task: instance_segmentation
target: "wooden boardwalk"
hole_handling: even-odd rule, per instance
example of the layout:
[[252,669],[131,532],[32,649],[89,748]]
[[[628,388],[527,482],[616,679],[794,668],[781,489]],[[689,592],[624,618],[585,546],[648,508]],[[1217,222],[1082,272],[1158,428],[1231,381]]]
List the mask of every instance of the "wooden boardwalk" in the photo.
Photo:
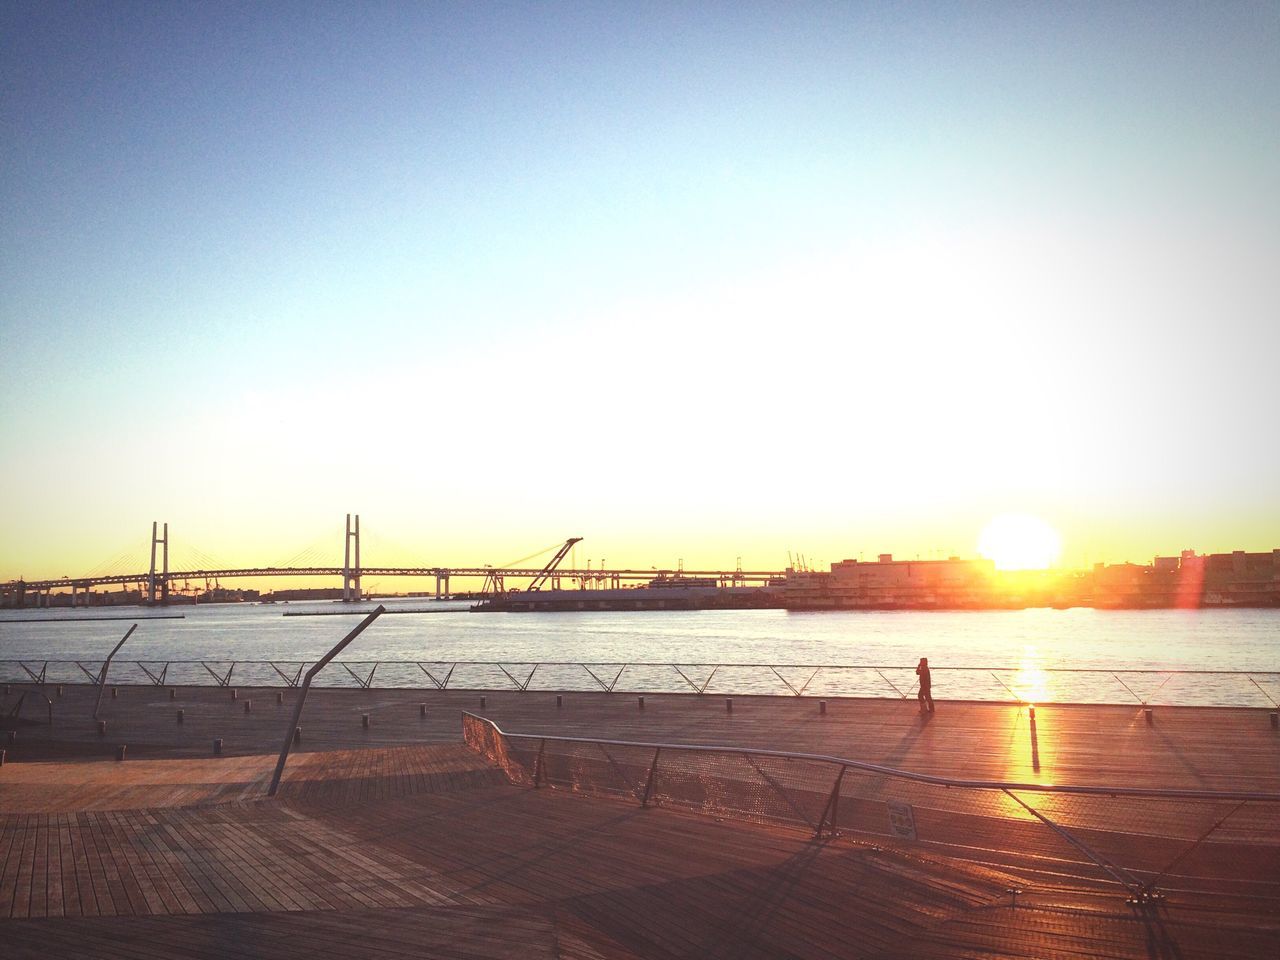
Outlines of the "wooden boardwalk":
[[[735,697],[732,713],[725,710],[725,697],[676,694],[646,695],[644,711],[633,694],[566,693],[558,710],[555,693],[334,689],[314,689],[302,719],[302,752],[457,741],[461,736],[460,711],[480,712],[510,731],[648,741],[737,745],[827,754],[948,776],[1069,783],[1280,792],[1280,732],[1270,726],[1268,710],[1244,708],[1156,707],[1149,725],[1140,706],[1040,705],[1034,738],[1025,706],[941,700],[933,717],[920,717],[914,700],[831,699],[823,716],[815,699],[788,697]],[[60,698],[54,688],[45,688],[53,704],[53,726],[44,725],[45,703],[27,701],[22,716],[43,722],[17,729],[17,741],[7,747],[10,760],[110,759],[124,743],[130,759],[212,757],[212,740],[222,738],[224,754],[234,756],[279,752],[296,692],[271,689],[238,689],[176,688],[172,701],[164,687],[120,687],[118,698],[104,697],[100,715],[108,724],[102,737],[91,717],[95,691],[86,685],[66,685]],[[8,698],[0,698],[0,714],[26,688],[14,685]]]
[[[278,799],[263,798],[288,713],[269,691],[182,690],[173,702],[163,689],[125,688],[103,707],[110,734],[97,737],[88,690],[68,688],[55,701],[54,726],[20,726],[0,776],[0,951],[7,957],[298,957],[302,956],[500,958],[835,957],[1085,957],[1280,958],[1280,836],[1258,846],[1222,882],[1168,893],[1165,902],[1141,908],[1126,905],[1122,891],[1050,843],[1030,844],[1018,830],[992,831],[979,858],[958,848],[974,836],[927,844],[857,838],[816,841],[807,833],[556,791],[514,787],[458,741],[460,709],[479,710],[476,692],[316,690],[304,716],[304,751],[293,755]],[[1097,707],[1040,708],[1034,771],[1026,712],[1000,705],[943,703],[928,722],[897,701],[831,701],[824,717],[811,700],[736,697],[731,715],[720,697],[647,696],[643,713],[632,695],[571,694],[557,710],[553,694],[486,693],[485,713],[511,731],[746,745],[821,752],[952,775],[1280,791],[1280,740],[1263,711],[1158,709],[1150,726],[1138,709]],[[210,757],[211,737],[222,736],[228,756]],[[130,744],[123,764],[110,759],[117,741]]]

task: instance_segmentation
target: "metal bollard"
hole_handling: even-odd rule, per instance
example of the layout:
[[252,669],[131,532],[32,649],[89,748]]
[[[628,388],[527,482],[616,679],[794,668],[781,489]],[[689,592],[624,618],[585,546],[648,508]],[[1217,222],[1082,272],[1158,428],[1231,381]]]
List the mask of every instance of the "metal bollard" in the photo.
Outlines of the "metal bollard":
[[177,710],[176,719],[178,725],[184,725],[184,710],[180,708]]
[[1144,709],[1144,714],[1147,725],[1153,725],[1153,711],[1149,708]]
[[293,739],[293,742],[296,744],[300,743],[302,738],[302,728],[299,726],[295,728]]
[[238,689],[233,689],[230,691],[232,700],[238,700]]
[[563,695],[557,695],[556,700],[556,705],[557,709],[561,709],[563,706]]
[[244,713],[247,714],[251,713],[252,701],[251,699],[246,699],[244,702]]
[[487,698],[484,696],[480,696],[480,708],[485,710],[487,702]]
[[118,699],[118,688],[113,686],[112,691],[112,699]]
[[277,692],[276,697],[276,701],[277,705],[282,705],[284,701],[284,697],[283,692]]
[[116,761],[125,761],[126,755],[127,745],[118,745],[116,751]]
[[107,724],[107,720],[98,720],[98,732],[99,736],[105,735]]
[[213,740],[213,751],[214,755],[221,755],[223,750],[223,738],[217,738]]
[[827,711],[827,705],[825,700],[819,702],[819,715],[825,715]]
[[4,765],[6,757],[6,750],[0,748],[0,768]]
[[171,701],[176,699],[176,690],[171,688],[170,688],[168,692],[169,694],[169,698]]
[[1280,713],[1272,712],[1270,715],[1270,725],[1273,729],[1280,728]]
[[1036,714],[1034,705],[1028,705],[1028,711],[1029,719],[1034,723]]
[[419,714],[420,718],[425,718],[427,715],[427,703],[419,703]]
[[56,689],[57,689],[57,696],[62,698],[63,694],[63,685],[59,684]]
[[645,709],[645,696],[638,696],[638,709],[642,711]]
[[368,713],[364,713],[362,716],[362,726],[364,729],[368,729],[370,725],[370,719]]
[[725,698],[725,708],[727,713],[732,713],[733,707],[733,703],[732,698]]

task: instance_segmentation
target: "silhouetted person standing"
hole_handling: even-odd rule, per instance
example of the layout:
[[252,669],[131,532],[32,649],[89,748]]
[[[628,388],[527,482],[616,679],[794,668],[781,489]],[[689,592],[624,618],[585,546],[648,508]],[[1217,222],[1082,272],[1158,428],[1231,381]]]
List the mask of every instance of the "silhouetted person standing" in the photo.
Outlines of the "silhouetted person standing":
[[916,668],[916,672],[919,678],[919,687],[918,696],[921,712],[934,712],[934,704],[931,692],[931,675],[927,658],[921,658]]

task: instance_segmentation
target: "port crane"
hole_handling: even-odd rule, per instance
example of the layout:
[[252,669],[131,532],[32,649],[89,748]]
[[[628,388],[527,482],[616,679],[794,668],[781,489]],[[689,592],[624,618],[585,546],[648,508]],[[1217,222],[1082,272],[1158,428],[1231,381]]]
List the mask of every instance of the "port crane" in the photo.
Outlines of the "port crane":
[[[537,591],[541,589],[573,547],[584,538],[578,537],[567,539],[558,549],[556,553],[534,577],[527,589],[529,591]],[[496,569],[487,574],[483,588],[482,593],[487,594],[492,593],[497,595],[505,592],[504,578],[501,571]]]
[[535,577],[527,589],[531,591],[540,590],[547,580],[576,543],[580,542],[584,538],[577,537],[566,540],[553,557]]

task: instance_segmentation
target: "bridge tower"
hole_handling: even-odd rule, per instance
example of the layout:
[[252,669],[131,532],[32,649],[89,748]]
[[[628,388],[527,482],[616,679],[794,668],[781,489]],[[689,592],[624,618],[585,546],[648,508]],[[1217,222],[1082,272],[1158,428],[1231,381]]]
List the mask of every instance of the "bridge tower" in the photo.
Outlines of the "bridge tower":
[[153,604],[157,602],[157,573],[156,569],[157,545],[163,545],[162,564],[162,570],[159,580],[159,603],[167,603],[169,591],[169,542],[167,521],[163,525],[163,538],[157,536],[157,523],[153,521],[151,538],[150,569],[148,580],[148,602]]
[[[343,602],[361,599],[360,525],[359,515],[354,515],[354,526],[352,514],[346,514],[346,531],[344,541]],[[352,544],[354,540],[354,568],[352,564]]]

